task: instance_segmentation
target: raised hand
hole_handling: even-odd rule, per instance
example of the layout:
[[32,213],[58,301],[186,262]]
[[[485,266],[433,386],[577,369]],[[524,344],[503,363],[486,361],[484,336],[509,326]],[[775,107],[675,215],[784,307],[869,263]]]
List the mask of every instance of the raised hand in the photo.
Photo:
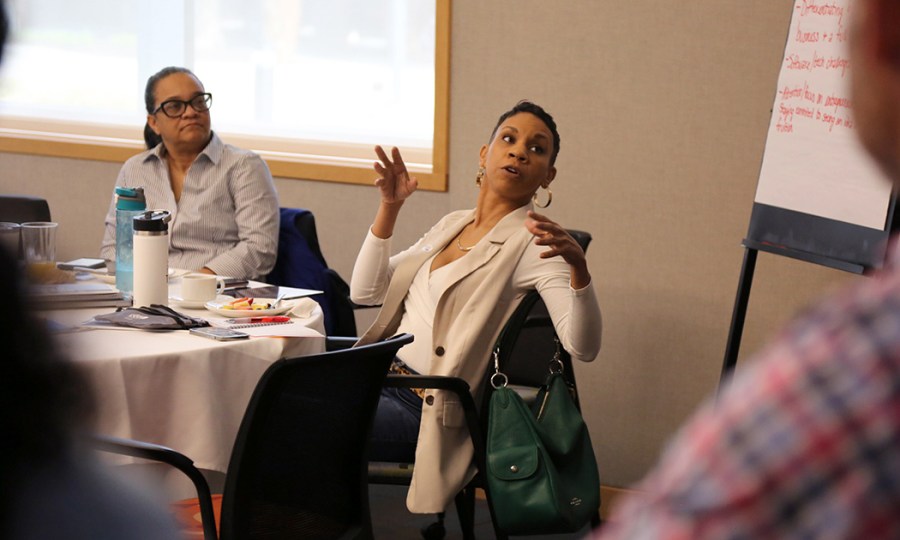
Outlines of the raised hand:
[[401,202],[410,196],[417,189],[418,183],[414,177],[410,177],[399,150],[394,146],[390,159],[381,146],[376,146],[375,151],[380,161],[374,163],[374,170],[379,176],[374,183],[380,190],[382,201],[389,204]]
[[580,289],[590,283],[590,276],[587,269],[585,254],[583,250],[577,242],[564,228],[547,217],[530,210],[525,225],[529,232],[535,236],[535,244],[550,248],[540,254],[540,258],[562,257],[572,268],[572,276],[571,283],[574,289]]

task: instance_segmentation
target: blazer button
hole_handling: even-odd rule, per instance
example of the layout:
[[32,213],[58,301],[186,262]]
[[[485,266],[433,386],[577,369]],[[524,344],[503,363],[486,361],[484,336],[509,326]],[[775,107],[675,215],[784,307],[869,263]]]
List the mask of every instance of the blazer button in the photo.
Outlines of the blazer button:
[[445,354],[445,350],[442,346],[438,346],[435,350],[435,354],[438,356],[442,356]]
[[428,395],[425,399],[425,403],[430,406],[431,405],[433,405],[434,401],[434,396],[432,395]]

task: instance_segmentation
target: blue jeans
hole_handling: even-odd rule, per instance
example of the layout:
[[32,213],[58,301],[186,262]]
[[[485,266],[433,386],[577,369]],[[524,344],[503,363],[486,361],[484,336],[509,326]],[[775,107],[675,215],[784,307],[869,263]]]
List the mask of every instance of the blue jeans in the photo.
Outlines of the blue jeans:
[[373,427],[369,461],[400,462],[413,462],[420,423],[423,400],[410,389],[387,387],[382,389]]

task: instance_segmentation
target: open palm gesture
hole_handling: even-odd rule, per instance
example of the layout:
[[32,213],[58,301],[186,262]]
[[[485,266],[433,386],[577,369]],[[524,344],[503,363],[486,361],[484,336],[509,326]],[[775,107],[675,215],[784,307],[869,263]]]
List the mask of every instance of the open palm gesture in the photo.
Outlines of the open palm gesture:
[[382,200],[387,203],[394,203],[401,202],[410,196],[417,189],[418,183],[414,177],[410,177],[399,150],[394,146],[390,159],[381,146],[376,146],[375,151],[380,161],[374,163],[374,170],[380,176],[375,181],[375,185],[380,189]]

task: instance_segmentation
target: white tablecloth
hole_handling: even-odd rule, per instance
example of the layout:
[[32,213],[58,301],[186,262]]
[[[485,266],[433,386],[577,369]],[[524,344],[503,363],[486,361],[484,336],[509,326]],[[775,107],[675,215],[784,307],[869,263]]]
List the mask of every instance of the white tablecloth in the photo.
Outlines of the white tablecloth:
[[[200,468],[225,472],[240,423],[257,381],[268,366],[278,359],[322,352],[324,348],[323,312],[317,306],[308,318],[299,318],[295,321],[313,330],[308,337],[255,337],[234,341],[217,341],[191,335],[187,331],[155,332],[114,329],[88,330],[58,334],[58,341],[69,356],[84,368],[95,391],[97,406],[96,431],[102,434],[132,438],[168,446],[190,456]],[[45,318],[64,324],[75,324],[90,319],[94,314],[113,311],[108,308],[97,310],[62,310],[44,313]],[[192,316],[215,316],[204,310],[177,309]]]

